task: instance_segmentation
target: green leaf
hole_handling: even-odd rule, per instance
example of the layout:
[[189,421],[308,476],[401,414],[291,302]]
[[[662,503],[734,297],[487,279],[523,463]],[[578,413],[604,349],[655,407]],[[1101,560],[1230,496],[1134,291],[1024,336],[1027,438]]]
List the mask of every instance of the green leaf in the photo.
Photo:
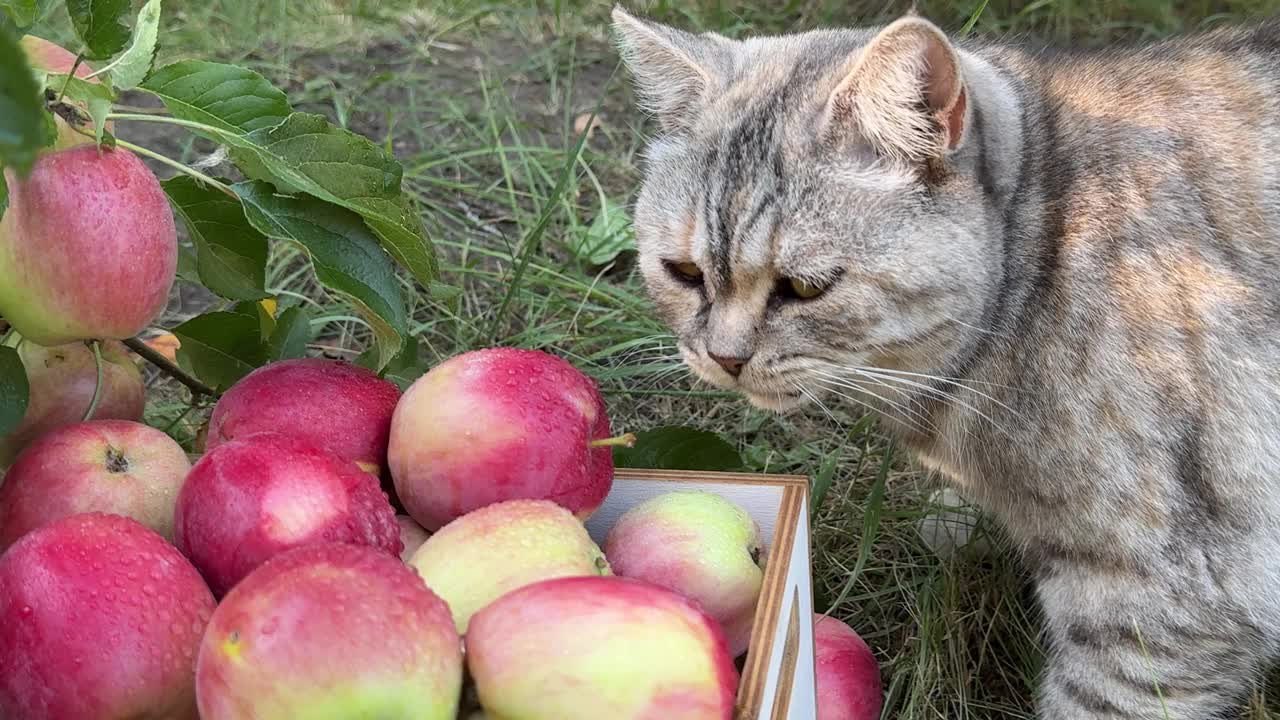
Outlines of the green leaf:
[[132,40],[127,50],[109,66],[112,83],[117,89],[123,91],[135,88],[144,80],[150,71],[155,57],[161,10],[161,0],[149,0],[140,12],[133,29]]
[[103,60],[108,59],[125,48],[130,36],[129,28],[121,22],[131,13],[131,0],[66,0],[66,6],[76,33],[86,47],[85,58],[91,60]]
[[631,229],[631,221],[625,208],[622,204],[606,198],[584,237],[575,250],[577,257],[593,266],[603,266],[613,261],[622,253],[635,249],[635,244]]
[[2,169],[0,169],[0,220],[2,220],[5,212],[8,207],[8,186],[7,181]]
[[260,321],[253,316],[237,312],[215,311],[188,320],[173,329],[181,344],[177,352],[177,358],[180,366],[219,392],[223,391],[268,360],[268,353],[262,337]]
[[269,341],[270,356],[273,361],[304,357],[307,344],[312,339],[311,320],[303,307],[295,306],[287,309],[277,318],[276,328]]
[[204,185],[187,175],[179,175],[161,183],[177,214],[183,221],[196,249],[196,267],[201,283],[214,293],[230,300],[259,300],[270,296],[265,289],[265,281],[268,246],[267,238],[248,222],[242,203],[211,187]]
[[23,178],[29,172],[39,149],[54,141],[50,130],[50,116],[44,105],[42,91],[24,53],[10,32],[0,28],[0,166],[12,166]]
[[196,60],[184,60],[157,69],[139,85],[140,89],[157,96],[175,118],[212,126],[226,132],[241,134],[275,126],[291,114],[292,110],[286,95],[261,75],[247,68],[226,64]]
[[36,0],[0,0],[0,12],[6,13],[18,28],[26,28],[31,26],[38,16],[39,9]]
[[259,334],[265,344],[274,332],[276,327],[275,319],[269,310],[260,302],[243,301],[235,304],[229,311],[244,315],[259,323]]
[[67,120],[74,125],[80,125],[81,108],[87,108],[95,133],[96,142],[102,145],[107,113],[111,112],[116,96],[113,87],[108,82],[93,82],[66,74],[51,74],[47,76],[46,86],[63,97],[60,105],[55,106],[55,111],[65,113],[75,113],[78,117]]
[[410,338],[405,344],[403,349],[387,366],[383,373],[383,377],[397,385],[402,391],[407,390],[410,385],[427,372],[428,367],[419,361],[418,342],[414,339]]
[[4,435],[17,427],[21,421],[27,409],[29,397],[29,386],[26,372],[17,350],[11,347],[0,347],[0,435]]
[[275,193],[269,184],[258,181],[237,183],[233,188],[242,199],[249,222],[267,236],[296,244],[308,253],[318,280],[327,287],[347,297],[368,321],[375,334],[377,358],[374,369],[384,368],[400,352],[407,329],[407,309],[402,287],[396,276],[394,263],[357,214],[309,196],[288,196]]
[[197,284],[203,284],[199,277],[198,268],[198,260],[196,254],[184,245],[180,245],[178,249],[178,258],[176,276],[189,282]]
[[740,453],[730,444],[715,433],[686,426],[667,426],[636,433],[637,439],[634,448],[614,447],[613,456],[616,467],[715,471],[733,471],[742,469],[743,463]]
[[242,136],[230,135],[223,140],[236,148],[232,155],[238,166],[251,178],[270,182],[282,190],[305,192],[360,214],[388,252],[424,286],[428,286],[438,275],[434,251],[426,239],[417,216],[407,205],[400,188],[403,167],[392,156],[363,136],[334,126],[320,114],[294,113],[278,126],[258,130]]

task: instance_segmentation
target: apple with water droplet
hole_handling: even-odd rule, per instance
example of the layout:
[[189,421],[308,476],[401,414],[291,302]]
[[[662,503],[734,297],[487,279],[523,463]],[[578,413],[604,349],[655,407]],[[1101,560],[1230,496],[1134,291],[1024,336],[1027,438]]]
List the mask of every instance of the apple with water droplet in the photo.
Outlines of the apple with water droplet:
[[178,248],[173,211],[155,175],[136,155],[122,147],[100,149],[91,144],[39,155],[28,177],[20,178],[12,168],[4,169],[9,205],[0,222],[0,313],[26,341],[49,347],[89,339],[129,339],[146,328],[165,309],[176,275]]
[[0,717],[18,720],[136,720],[140,718],[196,720],[195,655],[216,602],[195,568],[158,534],[128,517],[103,513],[85,513],[64,518],[27,534],[0,557]]
[[635,441],[633,435],[610,439],[610,421],[596,382],[565,360],[543,351],[503,347],[461,353],[432,368],[407,389],[394,411],[387,456],[397,494],[409,514],[431,533],[465,513],[493,503],[513,499],[553,499],[585,521],[600,505],[612,486],[613,470],[612,445]]
[[24,534],[63,517],[88,512],[112,513],[131,517],[172,543],[174,514],[177,498],[191,465],[183,448],[164,432],[141,423],[127,420],[95,420],[65,426],[41,436],[20,454],[0,487],[0,553]]
[[615,577],[565,577],[533,583],[505,595],[472,616],[466,638],[467,663],[483,708],[489,717],[528,720],[730,720],[739,678],[718,623],[702,612],[694,602],[650,583]]
[[878,662],[870,649],[857,632],[841,620],[827,615],[815,614],[813,619],[814,629],[817,706],[817,720],[876,720],[880,717],[884,698]]
[[369,370],[341,360],[310,357],[273,362],[256,369],[227,390],[219,399],[210,417],[206,448],[210,451],[227,441],[259,432],[274,432],[297,437],[338,456],[355,462],[375,475],[383,471],[393,413],[401,395],[399,387]]
[[251,571],[276,554],[295,547],[322,541],[339,541],[371,546],[397,559],[403,549],[394,510],[376,478],[353,463],[294,437],[272,433],[259,433],[224,442],[201,457],[192,468],[179,495],[175,515],[175,544],[204,575],[215,595],[220,598]]
[[371,548],[343,543],[318,543],[282,552],[254,570],[221,601],[205,633],[196,664],[198,702],[202,720],[346,720],[357,718],[388,720],[455,720],[462,688],[462,647],[447,606],[410,568],[393,556]]
[[610,575],[611,570],[603,552],[591,538],[581,521],[566,509],[550,500],[512,500],[493,504],[471,512],[447,524],[423,543],[409,561],[423,579],[450,607],[459,632],[465,634],[472,615],[498,598],[522,586],[557,577]]
[[[50,348],[23,341],[17,349],[29,383],[29,403],[20,424],[12,431],[0,437],[0,469],[10,465],[19,451],[41,436],[55,429],[83,421],[99,381],[93,350],[81,341]],[[91,419],[142,420],[146,399],[142,373],[123,344],[116,340],[100,344],[103,363],[102,384],[97,405]]]
[[748,649],[756,608],[763,583],[763,571],[760,564],[761,540],[759,526],[744,509],[720,495],[706,491],[680,490],[659,495],[632,507],[615,522],[605,539],[604,550],[617,574],[655,583],[696,601],[723,626],[731,652],[736,657]]

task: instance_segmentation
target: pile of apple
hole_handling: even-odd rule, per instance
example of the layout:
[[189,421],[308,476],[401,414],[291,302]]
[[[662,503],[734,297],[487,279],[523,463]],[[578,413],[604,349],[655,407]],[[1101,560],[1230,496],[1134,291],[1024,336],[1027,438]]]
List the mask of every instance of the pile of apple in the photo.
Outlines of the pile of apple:
[[[598,546],[584,526],[612,489],[614,447],[635,438],[613,436],[606,406],[594,382],[570,363],[545,352],[501,347],[464,353],[439,364],[405,390],[359,366],[323,358],[284,360],[256,369],[222,395],[212,411],[202,454],[191,456],[165,432],[142,423],[145,396],[141,371],[122,341],[144,329],[161,313],[174,280],[177,250],[172,213],[154,175],[126,150],[100,148],[61,125],[66,140],[42,155],[29,179],[8,175],[9,207],[0,224],[0,314],[18,338],[32,398],[20,425],[0,440],[0,719],[9,720],[278,720],[421,720],[726,719],[733,716],[741,658],[748,648],[763,577],[760,530],[745,510],[715,493],[672,490],[624,513]],[[821,615],[815,621],[820,719],[878,718],[882,703],[878,665],[869,649],[846,624]],[[25,45],[35,64],[67,72],[75,58],[53,45]],[[100,341],[101,367],[85,340]]]

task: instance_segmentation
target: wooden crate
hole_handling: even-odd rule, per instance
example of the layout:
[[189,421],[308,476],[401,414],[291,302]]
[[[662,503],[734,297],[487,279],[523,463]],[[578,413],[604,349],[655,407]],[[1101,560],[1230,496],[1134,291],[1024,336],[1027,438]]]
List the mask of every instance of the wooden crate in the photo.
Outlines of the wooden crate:
[[813,611],[810,552],[808,478],[795,476],[686,471],[617,469],[612,490],[602,506],[585,524],[594,539],[600,543],[621,514],[650,497],[677,489],[696,489],[717,493],[745,508],[760,526],[764,543],[765,577],[737,698],[735,720],[812,720],[816,715],[816,699],[812,619]]

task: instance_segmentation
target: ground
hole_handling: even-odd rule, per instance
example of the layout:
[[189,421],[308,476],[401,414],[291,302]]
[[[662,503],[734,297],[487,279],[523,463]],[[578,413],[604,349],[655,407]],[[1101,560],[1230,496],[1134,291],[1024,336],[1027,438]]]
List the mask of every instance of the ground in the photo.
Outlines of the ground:
[[[916,531],[936,482],[889,445],[872,419],[849,407],[781,419],[749,408],[741,399],[697,385],[679,365],[668,333],[656,323],[625,250],[615,258],[607,247],[626,247],[626,230],[591,230],[603,207],[624,208],[633,195],[648,121],[638,114],[607,34],[608,3],[567,0],[509,2],[313,0],[169,0],[161,60],[195,57],[238,62],[263,72],[288,92],[297,108],[326,114],[337,123],[388,145],[405,167],[404,184],[418,203],[429,232],[444,260],[444,281],[456,294],[419,293],[414,331],[426,356],[437,361],[466,349],[499,343],[541,348],[567,356],[600,381],[618,429],[637,430],[675,422],[712,429],[739,446],[752,470],[807,475],[814,481],[813,549],[817,607],[849,622],[868,641],[882,663],[887,700],[884,718],[1031,718],[1031,692],[1042,661],[1036,610],[1020,566],[991,530],[992,551],[939,558]],[[1277,8],[1276,1],[1171,3],[1152,0],[1042,0],[1031,2],[918,2],[917,10],[956,32],[1024,33],[1084,44],[1155,36]],[[835,0],[732,3],[719,0],[663,1],[629,5],[633,10],[693,29],[712,29],[732,36],[879,20],[900,13],[907,4]],[[269,276],[273,287],[315,309],[318,351],[350,357],[367,337],[365,327],[350,309],[318,289],[294,251],[278,249]],[[118,133],[130,141],[191,162],[204,161],[214,149],[153,125],[129,122]],[[152,420],[177,432],[194,432],[196,414],[176,401],[153,403]],[[163,324],[170,325],[205,309],[211,297],[181,283]],[[1280,704],[1260,688],[1244,715],[1250,720],[1280,716]],[[571,157],[577,130],[593,110],[600,120],[579,156]],[[514,268],[525,251],[531,257],[527,273],[514,280]],[[64,30],[55,16],[45,30],[54,35]],[[544,213],[551,219],[542,233],[536,229]],[[553,192],[567,173],[564,193]]]

